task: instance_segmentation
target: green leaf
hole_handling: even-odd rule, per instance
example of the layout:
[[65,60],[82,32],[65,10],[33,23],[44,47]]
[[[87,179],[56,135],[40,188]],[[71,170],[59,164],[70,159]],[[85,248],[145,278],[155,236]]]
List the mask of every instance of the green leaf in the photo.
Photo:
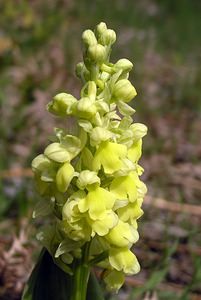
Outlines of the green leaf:
[[104,300],[104,297],[103,292],[99,283],[94,273],[92,272],[91,271],[88,284],[87,295],[87,300],[93,300],[91,299],[100,300]]
[[39,260],[35,267],[25,288],[22,298],[22,300],[65,300],[70,298],[70,295],[72,283],[72,276],[65,273],[59,268],[54,263],[50,255],[46,250],[42,250]]
[[[47,250],[43,249],[40,254],[39,259],[25,287],[21,300],[65,300],[70,299],[72,287],[73,286],[72,281],[73,277],[71,275],[67,274],[60,269],[53,261],[50,255]],[[87,294],[87,299],[85,300],[90,300],[94,299],[99,300],[104,300],[100,285],[97,280],[95,274],[91,273],[89,278]]]

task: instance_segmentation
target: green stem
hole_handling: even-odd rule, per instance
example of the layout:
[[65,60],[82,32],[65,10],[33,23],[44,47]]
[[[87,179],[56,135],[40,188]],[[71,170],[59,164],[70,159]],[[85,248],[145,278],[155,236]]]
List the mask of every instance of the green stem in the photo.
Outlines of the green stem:
[[89,276],[90,272],[90,268],[87,263],[88,258],[89,246],[90,246],[88,242],[83,250],[83,255],[82,260],[78,260],[75,265],[73,279],[73,287],[71,296],[71,300],[86,300],[87,290]]
[[71,298],[71,300],[85,300],[86,298],[87,288],[89,275],[90,271],[89,272],[89,267],[86,265],[81,264],[81,262],[78,262],[78,264],[75,269],[73,279],[73,288]]
[[92,259],[89,261],[89,265],[93,266],[94,265],[102,261],[107,258],[108,258],[108,252],[107,250],[101,253],[101,254],[96,256]]
[[90,76],[91,80],[96,82],[96,81],[98,78],[99,73],[99,69],[98,65],[92,65],[90,69]]

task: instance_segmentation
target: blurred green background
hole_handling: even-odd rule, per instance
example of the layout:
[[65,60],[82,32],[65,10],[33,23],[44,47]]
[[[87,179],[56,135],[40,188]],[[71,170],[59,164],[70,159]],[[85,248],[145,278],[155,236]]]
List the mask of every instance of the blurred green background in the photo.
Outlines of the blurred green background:
[[[26,257],[40,247],[35,241],[34,223],[30,220],[31,212],[37,199],[29,170],[31,161],[48,144],[48,137],[59,122],[46,112],[45,106],[56,93],[64,91],[79,96],[80,84],[74,73],[75,65],[82,60],[81,51],[81,35],[84,29],[93,28],[101,21],[106,22],[108,26],[117,32],[117,41],[113,48],[112,58],[114,62],[120,58],[126,57],[134,63],[134,70],[131,74],[131,80],[139,93],[132,104],[137,111],[133,120],[147,124],[149,133],[144,142],[144,154],[140,164],[145,168],[144,179],[148,186],[149,192],[148,199],[144,206],[145,213],[140,223],[141,239],[134,248],[142,267],[141,273],[128,281],[118,296],[108,295],[108,299],[144,299],[148,300],[167,299],[201,299],[201,236],[200,232],[201,218],[200,202],[201,198],[201,101],[200,97],[201,87],[201,0],[112,0],[76,0],[51,0],[17,1],[0,1],[0,135],[0,285],[0,299],[20,299],[20,292],[32,263],[30,258],[26,260],[25,271],[13,277],[13,285],[8,284],[12,272],[2,273],[1,257],[5,258],[5,252],[14,248],[19,256]],[[18,266],[14,258],[14,267],[10,257],[15,258],[15,251],[11,251],[7,264],[11,263],[11,269]],[[13,245],[16,239],[21,248],[17,249]],[[16,282],[21,282],[20,288],[16,290]],[[5,296],[11,291],[12,297]]]

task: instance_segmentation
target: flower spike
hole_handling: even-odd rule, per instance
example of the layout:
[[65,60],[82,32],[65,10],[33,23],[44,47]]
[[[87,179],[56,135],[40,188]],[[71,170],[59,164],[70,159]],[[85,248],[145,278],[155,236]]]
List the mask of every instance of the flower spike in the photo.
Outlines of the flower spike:
[[83,48],[83,61],[78,63],[76,69],[76,74],[83,84],[79,97],[63,92],[56,95],[47,105],[47,110],[52,114],[60,118],[73,119],[76,129],[74,135],[66,129],[55,129],[55,140],[47,146],[43,154],[38,155],[32,162],[36,185],[44,203],[37,206],[35,216],[50,214],[50,227],[41,229],[38,237],[52,256],[55,263],[65,271],[76,276],[77,268],[90,268],[93,263],[104,268],[103,277],[108,289],[117,291],[122,285],[126,275],[136,274],[140,269],[138,261],[131,248],[137,241],[139,237],[137,229],[138,220],[143,213],[141,206],[147,190],[145,185],[140,179],[143,170],[138,163],[142,153],[142,138],[147,134],[147,127],[143,124],[133,122],[132,116],[136,111],[128,104],[137,94],[135,88],[129,80],[129,73],[134,65],[127,59],[123,58],[114,63],[110,61],[111,49],[116,40],[116,33],[102,22],[93,31],[89,29],[84,31],[82,36]]

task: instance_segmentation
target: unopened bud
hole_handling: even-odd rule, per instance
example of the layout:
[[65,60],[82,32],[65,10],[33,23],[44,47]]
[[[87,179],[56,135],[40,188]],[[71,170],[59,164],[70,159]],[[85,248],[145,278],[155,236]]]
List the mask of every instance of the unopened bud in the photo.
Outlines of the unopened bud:
[[62,163],[71,161],[70,160],[70,155],[67,149],[64,147],[59,143],[55,142],[47,146],[44,152],[45,155],[50,159],[56,162]]
[[87,46],[89,46],[97,44],[97,40],[95,36],[95,35],[92,30],[85,30],[82,35],[82,37],[83,43]]
[[52,113],[58,116],[65,116],[71,114],[73,110],[73,103],[74,105],[77,101],[77,99],[70,94],[64,93],[60,93],[56,95],[51,102],[47,104],[47,110]]
[[95,115],[95,114],[97,110],[95,105],[88,97],[84,97],[80,99],[77,104],[77,115],[82,118],[90,118]]
[[105,23],[103,22],[102,22],[97,25],[95,30],[97,38],[101,38],[100,37],[103,33],[103,32],[107,30],[107,27]]
[[130,81],[126,79],[122,79],[122,80],[117,81],[115,85],[114,86],[113,95],[116,100],[120,100],[124,102],[128,102],[134,98],[137,94],[137,93],[134,87],[130,82]]
[[114,30],[108,29],[104,31],[101,35],[99,39],[99,42],[103,45],[112,45],[116,40],[116,34]]
[[119,70],[123,70],[125,72],[130,72],[133,67],[132,61],[131,63],[128,59],[121,59],[117,61],[113,68],[117,71]]
[[106,57],[106,50],[104,46],[100,44],[95,44],[97,45],[93,45],[88,48],[88,55],[91,60],[96,63],[100,63],[99,64],[105,61]]
[[147,126],[143,125],[145,124],[139,123],[135,123],[130,126],[130,127],[132,130],[134,135],[133,138],[133,142],[135,142],[142,138],[143,137],[147,134]]

